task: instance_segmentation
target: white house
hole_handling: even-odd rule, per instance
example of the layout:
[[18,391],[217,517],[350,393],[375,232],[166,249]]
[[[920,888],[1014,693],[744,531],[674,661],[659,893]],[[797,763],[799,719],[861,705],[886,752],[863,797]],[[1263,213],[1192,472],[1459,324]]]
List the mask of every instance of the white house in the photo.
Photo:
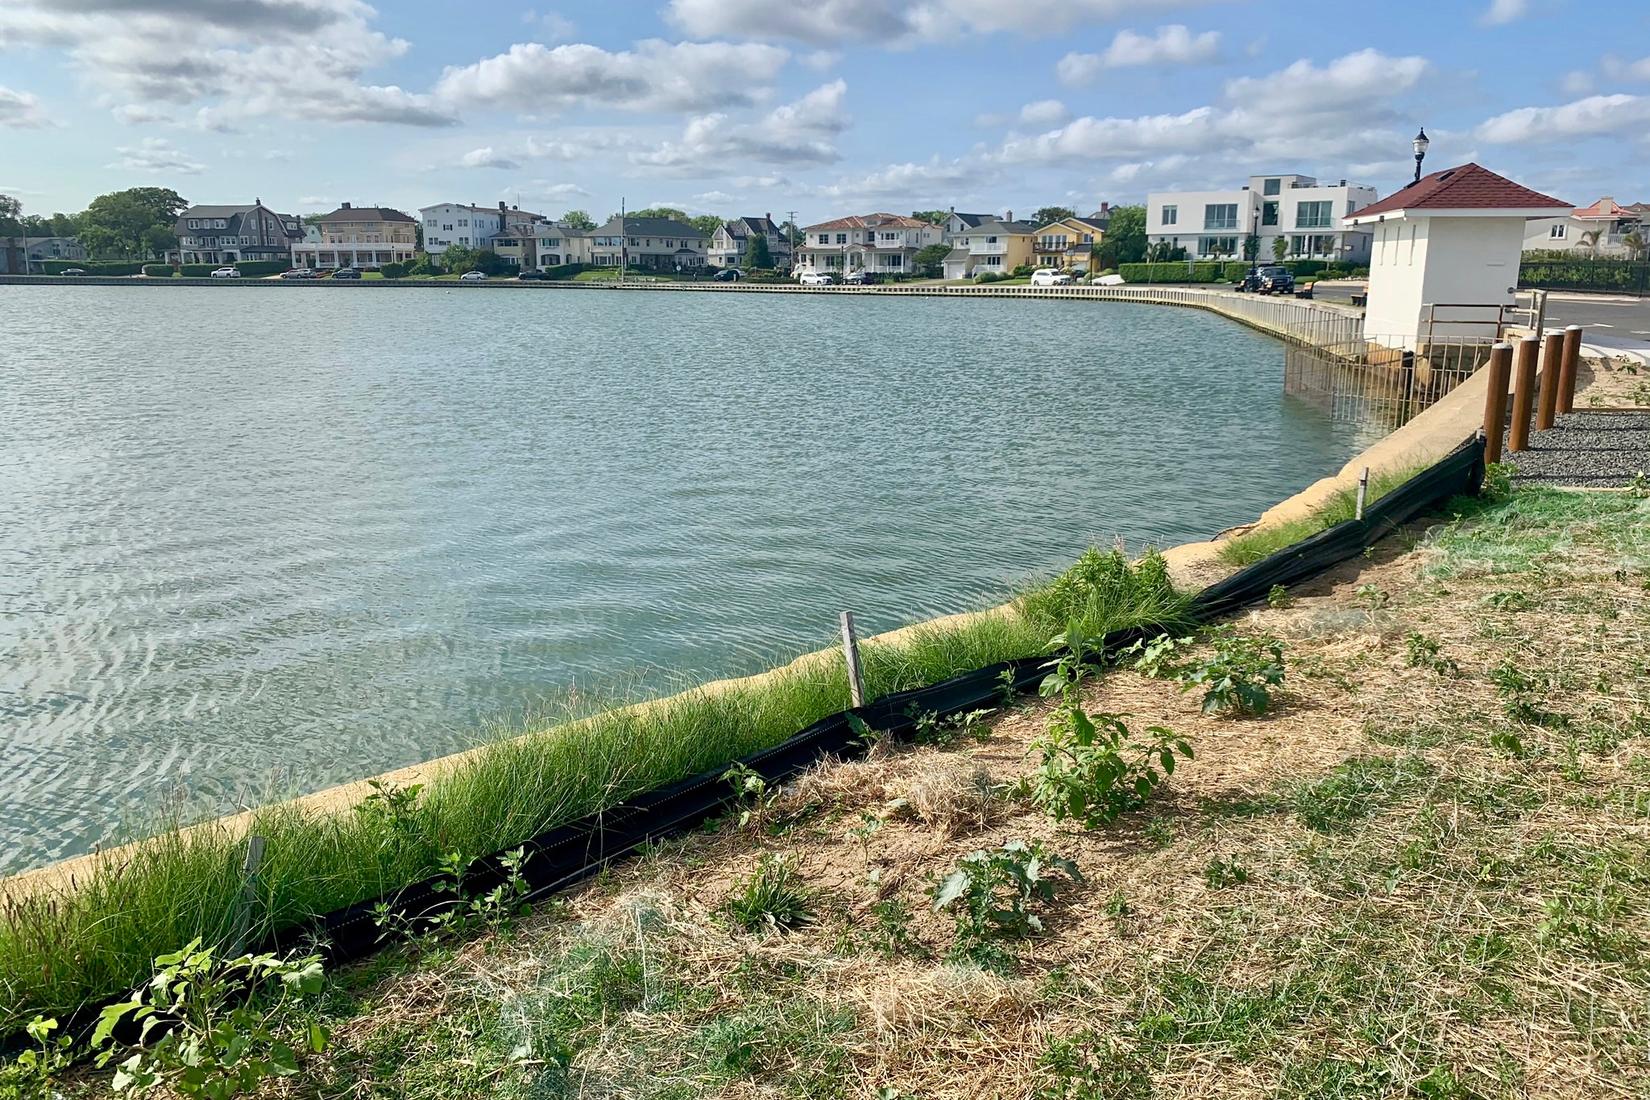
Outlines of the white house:
[[437,257],[452,245],[480,250],[492,247],[492,238],[512,227],[535,225],[549,221],[545,216],[512,207],[501,201],[495,207],[481,207],[469,204],[444,203],[419,209],[423,238],[423,251]]
[[827,271],[839,274],[861,270],[887,275],[916,274],[915,255],[925,247],[941,243],[943,232],[941,227],[923,220],[887,213],[874,213],[842,218],[806,227],[803,241],[797,248],[797,269],[801,271]]
[[1620,204],[1606,195],[1589,206],[1577,209],[1568,217],[1533,220],[1527,224],[1523,247],[1527,251],[1540,250],[1574,252],[1581,255],[1626,258],[1637,248],[1641,253],[1650,236],[1650,203]]
[[968,213],[958,212],[952,206],[942,227],[941,243],[954,245],[959,238],[966,236],[983,224],[997,220],[997,214]]
[[1567,218],[1572,206],[1470,163],[1431,174],[1343,219],[1347,226],[1374,234],[1364,331],[1365,341],[1414,350],[1435,338],[1485,338],[1493,336],[1503,308],[1513,304],[1526,226],[1531,219]]
[[752,236],[760,236],[766,239],[774,268],[787,271],[790,266],[790,244],[786,236],[772,220],[770,213],[760,217],[746,216],[728,221],[717,228],[710,239],[707,255],[709,265],[718,268],[739,267],[743,265],[745,251]]
[[1247,185],[1231,190],[1149,193],[1147,204],[1147,243],[1182,247],[1192,259],[1242,259],[1244,238],[1253,231],[1260,237],[1259,258],[1264,261],[1274,257],[1274,241],[1279,237],[1286,239],[1286,256],[1347,262],[1358,266],[1368,262],[1371,237],[1367,231],[1343,227],[1341,218],[1377,200],[1375,188],[1341,181],[1335,184],[1320,184],[1315,178],[1297,174],[1251,176]]

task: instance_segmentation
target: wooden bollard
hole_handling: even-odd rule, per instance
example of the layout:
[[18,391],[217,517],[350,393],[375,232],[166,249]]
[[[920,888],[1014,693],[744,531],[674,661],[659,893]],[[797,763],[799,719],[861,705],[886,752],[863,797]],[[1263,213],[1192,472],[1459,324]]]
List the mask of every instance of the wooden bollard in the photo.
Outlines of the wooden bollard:
[[1519,340],[1516,352],[1513,379],[1512,417],[1508,433],[1507,448],[1509,452],[1520,452],[1528,449],[1530,422],[1536,392],[1538,340],[1533,337]]
[[1563,353],[1560,368],[1559,379],[1558,412],[1567,414],[1574,411],[1574,399],[1583,327],[1577,325],[1570,325],[1563,332]]
[[1492,348],[1486,369],[1488,385],[1483,426],[1486,439],[1485,463],[1492,464],[1499,462],[1502,454],[1505,425],[1507,394],[1512,354],[1512,346],[1505,342],[1498,342]]
[[1541,359],[1540,390],[1537,407],[1536,426],[1538,431],[1550,430],[1554,425],[1558,400],[1560,363],[1564,338],[1563,333],[1555,333],[1545,336]]

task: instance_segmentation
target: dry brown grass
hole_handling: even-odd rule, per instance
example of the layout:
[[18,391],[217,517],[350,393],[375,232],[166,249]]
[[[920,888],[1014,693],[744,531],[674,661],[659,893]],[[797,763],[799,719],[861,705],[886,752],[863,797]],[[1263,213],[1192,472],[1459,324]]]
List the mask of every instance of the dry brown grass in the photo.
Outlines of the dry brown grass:
[[[1295,592],[1294,607],[1254,611],[1237,625],[1285,639],[1290,670],[1280,708],[1266,718],[1240,721],[1199,715],[1197,696],[1126,670],[1091,684],[1091,706],[1174,727],[1198,748],[1147,808],[1099,831],[1055,824],[1012,795],[1047,719],[1044,703],[1029,702],[994,717],[989,740],[938,748],[881,748],[867,761],[820,766],[789,785],[761,823],[678,839],[570,894],[565,907],[379,977],[358,974],[337,1014],[335,1049],[286,1090],[303,1096],[950,1097],[1642,1097],[1650,1094],[1650,623],[1644,579],[1599,547],[1569,546],[1561,569],[1435,574],[1443,551],[1404,553],[1401,539]],[[1033,837],[1077,861],[1088,881],[1044,911],[1047,935],[1019,945],[1005,974],[951,961],[952,921],[929,910],[929,887],[965,853]],[[733,927],[722,907],[774,853],[794,860],[814,894],[814,923],[792,934],[750,935]],[[1525,702],[1557,718],[1548,727],[1515,720],[1494,670],[1511,659],[1532,678]],[[1412,633],[1437,643],[1432,667],[1412,665]],[[1490,743],[1516,733],[1523,757]]]

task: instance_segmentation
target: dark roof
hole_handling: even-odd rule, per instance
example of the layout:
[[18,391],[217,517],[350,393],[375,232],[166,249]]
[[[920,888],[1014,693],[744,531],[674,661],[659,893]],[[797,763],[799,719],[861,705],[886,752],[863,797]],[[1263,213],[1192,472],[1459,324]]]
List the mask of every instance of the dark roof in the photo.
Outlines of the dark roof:
[[612,235],[666,237],[687,237],[705,239],[705,235],[694,227],[670,218],[640,218],[628,217],[612,218],[597,231]]
[[180,218],[201,218],[224,219],[251,211],[256,204],[244,204],[242,205],[198,205],[190,206],[179,215]]
[[226,220],[226,229],[221,232],[225,235],[240,235],[243,220],[261,208],[280,222],[283,235],[295,239],[302,237],[302,229],[287,229],[288,224],[301,225],[301,220],[293,215],[279,213],[257,204],[249,204],[242,206],[216,205],[194,205],[179,214],[175,227],[178,233],[188,232],[187,220]]
[[973,227],[973,231],[1006,235],[1026,235],[1033,234],[1039,226],[1035,223],[1023,221],[1006,222],[992,218]]
[[387,222],[416,222],[414,218],[398,210],[374,206],[359,207],[355,206],[341,207],[328,214],[310,217],[310,221],[319,223],[334,222],[382,221]]
[[778,235],[780,231],[777,225],[766,217],[756,217],[746,216],[727,221],[724,227],[731,237],[747,237],[753,233],[763,235],[773,234]]
[[993,214],[973,214],[954,211],[948,211],[949,215],[958,218],[971,228],[975,228],[987,221],[995,220],[997,216]]
[[1573,208],[1571,204],[1525,187],[1473,163],[1469,163],[1427,175],[1383,199],[1354,211],[1346,217],[1355,218],[1403,210]]

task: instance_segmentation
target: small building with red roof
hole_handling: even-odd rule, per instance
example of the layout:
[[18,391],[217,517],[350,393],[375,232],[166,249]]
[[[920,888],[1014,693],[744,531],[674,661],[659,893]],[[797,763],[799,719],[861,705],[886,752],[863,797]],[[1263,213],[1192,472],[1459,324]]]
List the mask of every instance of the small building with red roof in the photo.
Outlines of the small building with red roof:
[[1370,229],[1374,234],[1364,331],[1366,340],[1411,350],[1433,338],[1491,337],[1496,331],[1489,322],[1513,302],[1527,222],[1570,215],[1574,205],[1521,185],[1471,162],[1430,174],[1342,219],[1343,226]]
[[1579,208],[1566,218],[1543,219],[1529,223],[1524,244],[1525,250],[1574,252],[1583,255],[1622,259],[1633,258],[1636,251],[1641,254],[1650,232],[1650,203],[1621,204],[1612,197],[1606,196],[1587,206]]

